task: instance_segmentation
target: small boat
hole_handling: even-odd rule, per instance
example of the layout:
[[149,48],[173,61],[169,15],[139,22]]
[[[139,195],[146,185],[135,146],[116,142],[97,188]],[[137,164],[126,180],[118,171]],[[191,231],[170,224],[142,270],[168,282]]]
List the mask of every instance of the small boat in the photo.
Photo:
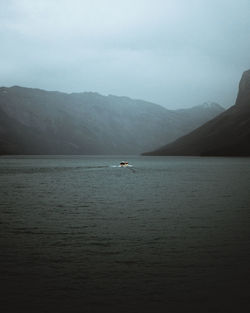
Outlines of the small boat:
[[120,167],[127,167],[128,166],[128,162],[126,161],[127,162],[123,161],[121,162],[120,163]]

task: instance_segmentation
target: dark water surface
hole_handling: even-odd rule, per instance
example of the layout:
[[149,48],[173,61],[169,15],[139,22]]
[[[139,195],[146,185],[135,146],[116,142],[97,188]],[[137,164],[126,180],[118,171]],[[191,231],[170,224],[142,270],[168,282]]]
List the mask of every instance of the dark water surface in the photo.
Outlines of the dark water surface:
[[0,158],[0,312],[7,312],[192,312],[250,312],[250,158],[145,157],[128,157],[127,160],[134,166],[129,168],[116,167],[122,159],[118,157],[4,157]]

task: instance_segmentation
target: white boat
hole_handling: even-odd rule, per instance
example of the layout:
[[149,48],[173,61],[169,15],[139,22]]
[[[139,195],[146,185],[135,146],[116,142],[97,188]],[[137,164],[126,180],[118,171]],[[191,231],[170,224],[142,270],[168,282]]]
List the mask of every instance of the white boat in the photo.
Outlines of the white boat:
[[129,165],[127,161],[124,161],[120,162],[120,167],[127,167]]

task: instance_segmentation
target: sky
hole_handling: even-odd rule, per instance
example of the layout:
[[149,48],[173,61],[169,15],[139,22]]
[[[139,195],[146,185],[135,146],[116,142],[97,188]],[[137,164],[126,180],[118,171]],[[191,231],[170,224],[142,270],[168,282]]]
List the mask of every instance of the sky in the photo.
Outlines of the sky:
[[227,107],[234,104],[238,89],[238,85],[243,71],[250,69],[250,0],[244,0],[102,0],[0,0],[0,86],[20,86],[67,92],[77,92],[92,91],[107,95],[111,94],[145,100],[160,104],[170,109],[190,107],[206,102],[216,102]]

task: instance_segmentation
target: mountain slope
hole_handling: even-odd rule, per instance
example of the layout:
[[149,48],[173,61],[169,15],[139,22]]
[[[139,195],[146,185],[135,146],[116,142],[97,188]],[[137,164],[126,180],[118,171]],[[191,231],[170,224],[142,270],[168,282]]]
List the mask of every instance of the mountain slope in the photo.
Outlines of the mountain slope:
[[243,73],[239,86],[239,90],[235,105],[230,108],[223,113],[193,131],[187,135],[180,138],[175,141],[156,150],[143,155],[190,155],[213,156],[250,156],[250,70]]
[[50,92],[38,89],[24,88],[16,86],[10,88],[0,87],[0,154],[138,154],[146,150],[154,149],[163,144],[172,141],[203,123],[203,122],[223,111],[221,107],[211,107],[208,111],[202,105],[192,109],[198,112],[192,116],[188,110],[171,111],[155,104],[140,100],[135,100],[125,97],[105,96],[95,93],[75,93],[69,94],[58,92]]

